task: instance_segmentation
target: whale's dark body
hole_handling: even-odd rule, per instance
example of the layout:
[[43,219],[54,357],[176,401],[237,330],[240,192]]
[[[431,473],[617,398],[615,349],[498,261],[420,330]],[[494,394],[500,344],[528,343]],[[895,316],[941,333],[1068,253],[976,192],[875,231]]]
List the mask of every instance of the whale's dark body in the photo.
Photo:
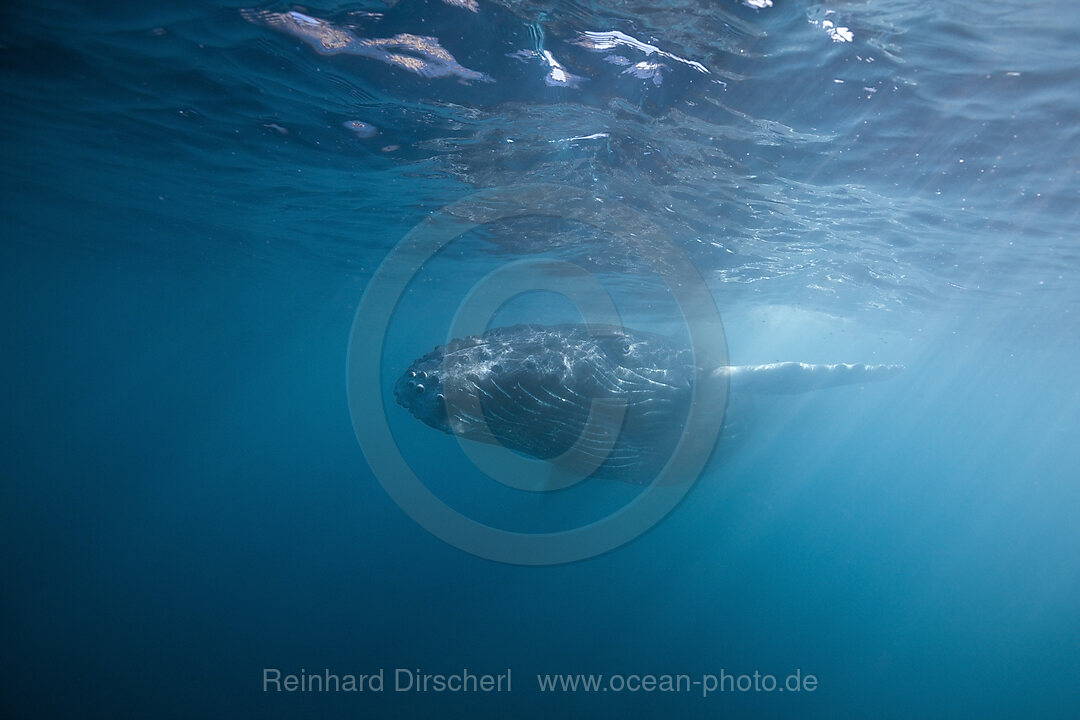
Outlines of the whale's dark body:
[[394,391],[398,402],[431,427],[471,439],[498,444],[536,458],[550,460],[565,456],[573,448],[577,458],[594,463],[592,475],[633,481],[646,480],[662,468],[677,444],[690,405],[695,369],[692,352],[658,335],[611,327],[516,325],[449,342],[416,361],[397,383]]
[[[501,445],[534,458],[555,461],[583,474],[647,483],[663,468],[678,444],[690,411],[697,371],[693,351],[659,335],[616,327],[515,325],[452,341],[416,360],[394,385],[396,401],[432,428],[464,438]],[[709,365],[709,359],[699,358],[705,382],[729,382],[735,388],[754,393],[790,393],[887,377],[900,369],[897,365],[811,365],[792,362],[753,366]]]

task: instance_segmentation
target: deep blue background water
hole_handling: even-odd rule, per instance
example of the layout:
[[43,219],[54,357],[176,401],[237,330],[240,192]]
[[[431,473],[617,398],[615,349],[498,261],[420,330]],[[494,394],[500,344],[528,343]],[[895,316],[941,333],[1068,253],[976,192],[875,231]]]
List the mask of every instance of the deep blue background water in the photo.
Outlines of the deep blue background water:
[[[1080,15],[1071,2],[784,2],[759,11],[736,3],[479,3],[474,12],[437,1],[305,6],[302,12],[361,38],[431,35],[463,66],[494,81],[421,76],[367,56],[322,53],[259,13],[296,10],[288,5],[8,3],[0,12],[2,332],[0,706],[5,716],[507,716],[684,714],[738,717],[1074,717],[1080,708],[1080,485],[1078,352]],[[406,517],[373,477],[353,433],[345,389],[346,348],[356,306],[380,259],[423,217],[478,190],[525,182],[560,183],[640,209],[694,260],[724,315],[733,361],[904,362],[909,370],[891,382],[753,403],[681,506],[641,539],[609,554],[567,566],[535,568],[490,563],[443,544]],[[509,260],[540,256],[575,261],[611,288],[629,325],[678,331],[666,293],[648,267],[612,237],[548,218],[485,227],[430,262],[401,303],[387,339],[386,381],[444,338],[455,307],[471,283]],[[263,667],[362,673],[380,667],[514,672],[514,693],[500,696],[268,694],[260,690]],[[821,679],[814,694],[625,694],[540,696],[535,673],[790,673],[797,667]],[[391,426],[414,466],[452,501],[493,522],[516,522],[454,444],[390,405]],[[643,78],[578,44],[582,32],[614,29],[670,54]],[[502,319],[568,320],[571,308],[525,298]],[[554,88],[540,57],[507,54],[542,48],[582,81]],[[513,505],[515,513],[587,512],[571,499]],[[377,128],[369,138],[342,125],[355,119]],[[835,43],[824,20],[853,36]],[[622,46],[631,65],[651,58]]]

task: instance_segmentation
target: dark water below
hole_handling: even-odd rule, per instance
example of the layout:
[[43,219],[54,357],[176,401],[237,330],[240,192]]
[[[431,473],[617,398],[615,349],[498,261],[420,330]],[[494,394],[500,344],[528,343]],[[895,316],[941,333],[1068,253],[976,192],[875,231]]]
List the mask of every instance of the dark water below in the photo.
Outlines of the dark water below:
[[[3,716],[526,717],[1075,717],[1080,710],[1079,390],[1080,310],[1080,12],[1072,2],[772,2],[533,2],[367,1],[310,6],[191,3],[6,3],[0,11],[0,282],[3,396],[0,441],[0,712]],[[563,566],[496,564],[443,543],[412,520],[384,490],[354,432],[349,399],[382,396],[395,442],[419,477],[446,503],[482,524],[528,532],[579,527],[631,501],[638,489],[598,480],[552,495],[514,491],[483,477],[453,439],[412,420],[391,398],[393,379],[445,338],[462,300],[490,272],[528,258],[573,263],[609,290],[626,324],[676,335],[686,332],[675,301],[697,279],[656,269],[662,246],[628,243],[626,224],[589,224],[573,209],[595,198],[643,217],[700,274],[723,318],[732,362],[904,362],[908,371],[890,382],[733,404],[717,453],[681,503],[649,532],[615,551]],[[454,203],[539,203],[537,186],[561,188],[540,213],[483,222],[430,259],[401,296],[385,336],[380,381],[347,391],[347,356],[356,310],[378,267],[413,227]],[[816,675],[813,692],[540,692],[537,674],[657,675],[790,674]],[[386,674],[383,693],[263,692],[263,670]],[[394,669],[513,674],[512,693],[394,692]],[[499,311],[495,323],[578,321],[572,303],[550,292],[525,295]]]

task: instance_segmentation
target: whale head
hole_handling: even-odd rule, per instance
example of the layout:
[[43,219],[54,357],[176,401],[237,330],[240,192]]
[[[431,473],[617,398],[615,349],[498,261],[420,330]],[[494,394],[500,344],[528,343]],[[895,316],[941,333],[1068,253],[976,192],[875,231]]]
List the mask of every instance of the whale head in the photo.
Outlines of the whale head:
[[413,363],[410,367],[397,381],[394,387],[394,396],[399,405],[405,408],[415,417],[433,428],[446,432],[450,432],[447,409],[441,377],[442,369],[438,358],[426,357]]

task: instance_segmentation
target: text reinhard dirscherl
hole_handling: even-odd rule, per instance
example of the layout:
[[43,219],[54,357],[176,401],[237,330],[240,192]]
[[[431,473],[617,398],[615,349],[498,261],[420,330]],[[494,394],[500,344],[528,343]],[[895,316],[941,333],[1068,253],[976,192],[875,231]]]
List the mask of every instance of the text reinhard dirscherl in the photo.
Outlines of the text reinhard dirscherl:
[[[511,692],[511,669],[507,668],[503,673],[493,674],[489,673],[479,674],[466,669],[449,673],[426,673],[419,669],[396,668],[389,672],[381,668],[369,674],[337,674],[326,668],[321,672],[308,672],[302,667],[298,673],[287,674],[276,668],[263,668],[263,692],[382,692],[387,689],[399,692]],[[388,686],[387,677],[392,680]]]
[[[698,692],[703,698],[715,693],[811,693],[818,689],[818,677],[798,669],[784,677],[760,672],[733,674],[721,669],[719,673],[687,674],[536,674],[537,690],[542,693],[579,693]],[[386,691],[420,693],[499,693],[512,691],[512,669],[494,673],[478,673],[465,669],[439,673],[430,673],[410,668],[378,669],[366,674],[336,673],[328,669],[311,673],[302,667],[298,672],[285,673],[277,668],[264,668],[262,674],[262,692],[314,693],[360,692],[379,693]]]

